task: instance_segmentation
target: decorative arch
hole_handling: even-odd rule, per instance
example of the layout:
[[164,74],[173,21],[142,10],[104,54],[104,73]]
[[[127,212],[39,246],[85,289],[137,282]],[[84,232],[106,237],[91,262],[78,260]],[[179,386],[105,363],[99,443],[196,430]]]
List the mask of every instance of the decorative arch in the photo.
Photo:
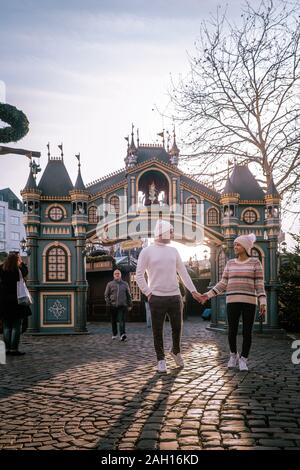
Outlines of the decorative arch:
[[109,207],[110,213],[113,213],[120,214],[121,210],[120,209],[120,199],[119,195],[115,194],[114,194],[109,197]]
[[[251,252],[251,256],[259,258],[262,264],[263,268],[264,271],[265,267],[265,255],[264,251],[261,247],[256,244],[254,244],[254,245]],[[255,253],[256,252],[257,254],[258,252],[259,256],[255,255]],[[256,251],[254,252],[254,249]]]
[[49,205],[48,205],[45,210],[45,215],[49,220],[49,214],[50,210],[54,207],[58,207],[63,211],[63,215],[65,219],[67,216],[67,212],[66,207],[58,203],[53,203]]
[[146,169],[142,171],[137,175],[136,180],[136,190],[135,188],[136,194],[136,204],[138,204],[138,194],[140,185],[140,181],[144,174],[153,171],[160,173],[165,177],[168,183],[168,201],[169,205],[171,205],[172,199],[172,184],[170,176],[164,171],[160,168],[146,168]]
[[71,253],[68,247],[64,244],[60,242],[56,241],[48,244],[44,249],[42,254],[43,264],[42,262],[43,270],[43,282],[48,284],[51,283],[56,284],[63,283],[71,283]]
[[248,211],[252,211],[255,212],[257,219],[254,223],[259,222],[260,220],[260,216],[259,211],[255,208],[250,206],[245,208],[244,208],[241,213],[241,217],[240,217],[242,221],[243,221],[245,213]]
[[197,197],[193,196],[188,196],[185,201],[185,205],[186,215],[195,216],[196,216],[197,212],[197,205],[199,202]]

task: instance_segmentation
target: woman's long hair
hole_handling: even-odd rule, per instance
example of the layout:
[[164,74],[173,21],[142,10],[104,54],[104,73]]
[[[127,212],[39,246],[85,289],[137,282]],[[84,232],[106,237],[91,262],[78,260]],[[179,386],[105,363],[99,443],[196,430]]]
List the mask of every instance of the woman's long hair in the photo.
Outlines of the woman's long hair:
[[7,258],[4,262],[2,266],[2,269],[5,271],[9,271],[13,272],[14,271],[18,271],[19,265],[19,254],[17,253],[12,253],[14,252],[10,253],[9,254]]

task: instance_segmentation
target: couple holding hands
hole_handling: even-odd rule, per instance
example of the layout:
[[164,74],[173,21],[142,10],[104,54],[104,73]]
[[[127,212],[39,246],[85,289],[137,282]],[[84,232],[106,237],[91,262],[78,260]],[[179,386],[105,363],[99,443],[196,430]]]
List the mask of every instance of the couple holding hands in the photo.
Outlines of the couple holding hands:
[[[163,373],[167,372],[163,340],[163,330],[166,313],[168,315],[172,331],[172,349],[170,353],[178,367],[184,367],[184,362],[180,350],[182,326],[182,300],[178,284],[177,273],[181,278],[184,284],[198,302],[203,303],[215,296],[226,292],[228,331],[228,337],[230,352],[228,367],[233,368],[238,367],[242,371],[248,371],[247,361],[250,349],[257,302],[259,302],[260,316],[264,316],[266,312],[266,298],[262,265],[258,259],[251,257],[251,250],[256,238],[254,234],[238,236],[234,241],[234,250],[236,258],[228,260],[221,279],[211,290],[203,294],[198,293],[176,248],[170,246],[174,231],[173,227],[168,221],[158,220],[154,233],[154,244],[143,249],[139,255],[136,273],[136,280],[142,292],[147,296],[151,311],[152,326],[154,343],[158,364],[158,372]],[[242,316],[243,326],[243,341],[241,355],[237,353],[237,335],[240,316]],[[148,283],[145,276],[146,271]]]

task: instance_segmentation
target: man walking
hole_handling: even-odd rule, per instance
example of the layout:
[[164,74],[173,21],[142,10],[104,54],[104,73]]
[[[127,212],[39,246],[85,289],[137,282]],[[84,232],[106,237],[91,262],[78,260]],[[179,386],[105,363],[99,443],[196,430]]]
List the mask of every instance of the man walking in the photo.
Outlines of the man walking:
[[113,272],[114,280],[109,282],[106,287],[104,296],[105,296],[106,305],[110,307],[112,327],[112,340],[116,339],[118,335],[118,321],[119,323],[119,332],[121,341],[126,341],[127,338],[125,328],[125,322],[127,310],[132,308],[132,300],[130,292],[128,283],[122,280],[121,271],[117,269]]
[[[154,344],[158,362],[158,372],[167,372],[163,341],[163,330],[166,313],[169,317],[172,331],[172,339],[173,345],[170,353],[178,367],[184,367],[184,362],[180,352],[180,348],[182,325],[182,317],[183,303],[179,288],[177,277],[178,273],[187,289],[191,292],[194,298],[199,301],[199,295],[184,265],[176,248],[169,246],[171,240],[174,232],[173,227],[169,222],[163,220],[159,220],[156,225],[154,233],[155,240],[154,245],[144,248],[139,255],[136,273],[137,282],[142,292],[147,296],[151,311],[152,325]],[[147,271],[148,285],[145,278],[145,272]]]

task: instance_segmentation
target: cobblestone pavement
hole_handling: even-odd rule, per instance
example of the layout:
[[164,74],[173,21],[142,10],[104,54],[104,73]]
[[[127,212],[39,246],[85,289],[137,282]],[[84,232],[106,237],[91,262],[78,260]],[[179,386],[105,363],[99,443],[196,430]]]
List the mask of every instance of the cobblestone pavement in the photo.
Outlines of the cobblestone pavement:
[[[7,357],[7,365],[0,365],[0,448],[11,449],[169,449],[289,449],[300,450],[300,367],[291,363],[291,340],[255,337],[250,361],[251,371],[245,373],[227,370],[227,343],[225,335],[206,330],[206,324],[200,319],[185,321],[182,351],[187,365],[183,370],[176,369],[174,362],[168,357],[169,373],[165,375],[157,375],[151,332],[144,324],[128,324],[129,342],[112,341],[109,324],[89,325],[90,335],[74,336],[27,336],[22,339],[22,348],[27,354],[22,357]],[[170,332],[168,324],[165,329],[167,351],[170,346]]]

